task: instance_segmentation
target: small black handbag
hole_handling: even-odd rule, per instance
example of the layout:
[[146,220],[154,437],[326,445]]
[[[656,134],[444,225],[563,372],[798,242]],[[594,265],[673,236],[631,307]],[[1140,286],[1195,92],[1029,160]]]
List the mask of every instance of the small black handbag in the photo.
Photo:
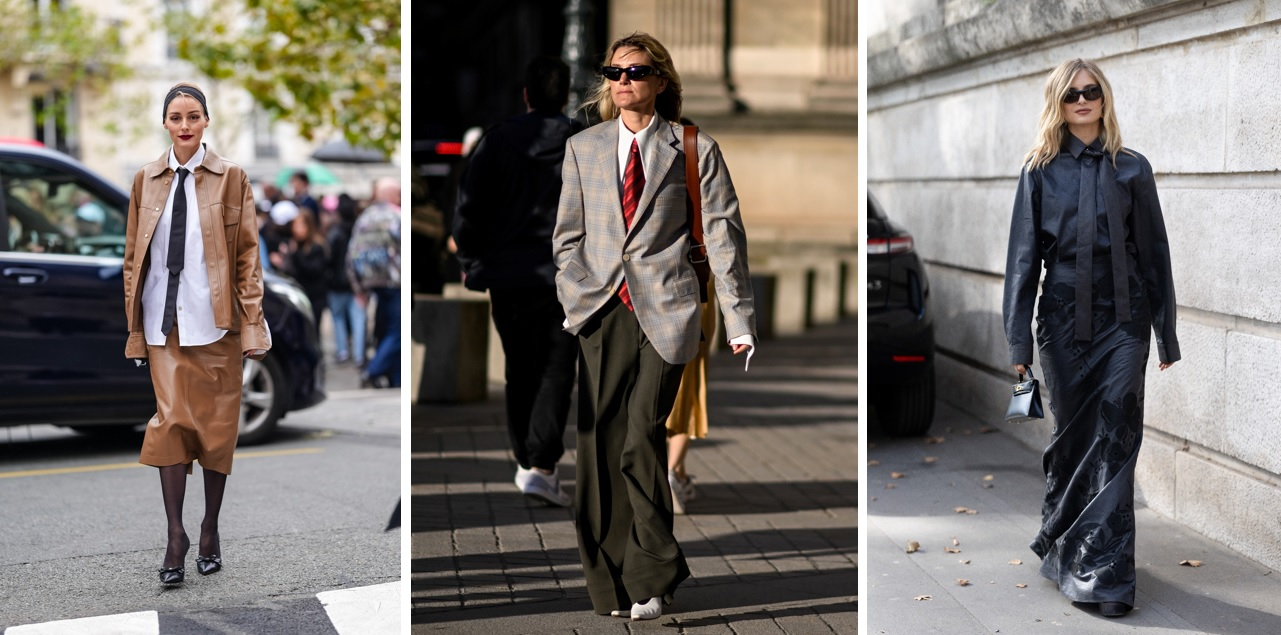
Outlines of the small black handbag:
[[1019,374],[1019,382],[1013,385],[1013,393],[1005,417],[1006,421],[1017,423],[1044,418],[1044,412],[1039,390],[1039,381],[1033,377],[1030,365],[1027,369],[1027,378],[1025,382],[1023,374]]

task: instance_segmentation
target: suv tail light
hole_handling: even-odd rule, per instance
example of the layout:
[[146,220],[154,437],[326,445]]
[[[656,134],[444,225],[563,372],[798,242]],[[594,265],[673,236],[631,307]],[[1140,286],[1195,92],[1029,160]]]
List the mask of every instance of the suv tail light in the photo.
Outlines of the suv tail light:
[[914,243],[913,238],[909,235],[903,235],[890,238],[873,238],[868,240],[867,251],[868,255],[882,255],[904,253],[912,251],[914,247]]

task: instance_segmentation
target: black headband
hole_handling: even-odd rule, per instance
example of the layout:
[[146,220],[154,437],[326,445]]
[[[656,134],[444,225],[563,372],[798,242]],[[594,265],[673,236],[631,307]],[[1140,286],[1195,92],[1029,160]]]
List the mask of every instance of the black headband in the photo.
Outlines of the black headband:
[[207,119],[208,117],[208,110],[205,97],[199,89],[189,86],[177,86],[170,90],[165,99],[162,114],[162,120],[166,117],[168,106],[175,97],[181,94],[192,97],[199,102]]

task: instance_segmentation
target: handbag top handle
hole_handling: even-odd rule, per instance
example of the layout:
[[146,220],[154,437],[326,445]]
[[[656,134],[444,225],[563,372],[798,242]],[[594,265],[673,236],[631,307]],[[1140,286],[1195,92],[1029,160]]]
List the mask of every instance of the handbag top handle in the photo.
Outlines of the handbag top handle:
[[693,249],[699,250],[699,254],[702,258],[706,258],[706,249],[703,236],[703,226],[701,218],[701,181],[698,170],[697,137],[698,128],[692,125],[685,125],[683,135],[686,171],[686,184],[691,216],[690,223],[691,232],[694,245]]
[[[1031,365],[1025,365],[1025,368],[1028,379],[1035,379],[1034,374],[1033,376]],[[1024,374],[1020,372],[1019,377],[1019,382],[1024,382]]]

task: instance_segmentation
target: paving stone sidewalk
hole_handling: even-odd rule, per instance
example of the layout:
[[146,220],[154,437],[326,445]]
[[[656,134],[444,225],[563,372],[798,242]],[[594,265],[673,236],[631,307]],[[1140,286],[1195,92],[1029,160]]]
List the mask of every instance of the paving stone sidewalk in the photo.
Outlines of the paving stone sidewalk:
[[[764,341],[746,373],[741,358],[719,350],[711,359],[709,375],[709,437],[692,442],[687,464],[697,489],[685,516],[677,516],[674,530],[693,572],[659,620],[640,622],[594,615],[584,586],[571,510],[527,503],[512,483],[516,465],[509,450],[500,385],[492,386],[489,401],[471,404],[414,406],[412,413],[412,617],[414,633],[599,633],[644,631],[674,633],[857,633],[857,366],[856,321],[834,325],[817,327],[801,336]],[[574,481],[574,416],[572,412],[560,474],[571,494]]]
[[1103,618],[1094,605],[1070,602],[1060,594],[1055,584],[1039,575],[1040,561],[1027,545],[1038,530],[1045,484],[1040,453],[1007,432],[1012,423],[981,421],[940,400],[934,425],[925,438],[896,439],[883,436],[874,409],[868,418],[868,499],[866,503],[867,567],[867,633],[889,635],[1014,633],[1036,635],[1044,633],[1109,633],[1271,635],[1281,632],[1281,574],[1140,504],[1136,506],[1136,563],[1138,582],[1135,610],[1121,619]]

